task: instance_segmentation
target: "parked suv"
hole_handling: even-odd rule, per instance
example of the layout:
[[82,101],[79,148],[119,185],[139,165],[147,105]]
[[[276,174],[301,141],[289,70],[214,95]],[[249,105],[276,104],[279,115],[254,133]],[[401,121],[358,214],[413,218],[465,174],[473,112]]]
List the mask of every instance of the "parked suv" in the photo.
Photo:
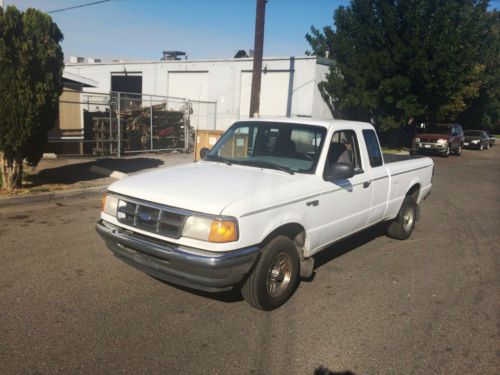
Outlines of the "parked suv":
[[412,154],[421,153],[437,153],[444,157],[448,157],[452,153],[458,156],[461,155],[464,143],[464,134],[462,128],[459,124],[436,124],[426,129],[424,133],[418,135],[413,139],[412,148]]
[[490,148],[490,138],[488,134],[484,131],[480,130],[466,130],[465,133],[464,147],[469,148],[474,148],[479,150],[488,149]]

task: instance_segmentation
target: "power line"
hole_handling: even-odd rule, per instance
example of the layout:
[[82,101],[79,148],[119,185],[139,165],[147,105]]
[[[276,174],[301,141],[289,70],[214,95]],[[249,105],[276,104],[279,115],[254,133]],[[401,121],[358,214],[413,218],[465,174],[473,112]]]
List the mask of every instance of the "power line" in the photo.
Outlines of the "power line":
[[89,3],[83,4],[65,8],[57,9],[52,11],[46,12],[50,14],[53,13],[61,12],[63,11],[75,9],[84,7],[94,5],[111,1],[112,0],[99,0],[101,1],[97,1]]

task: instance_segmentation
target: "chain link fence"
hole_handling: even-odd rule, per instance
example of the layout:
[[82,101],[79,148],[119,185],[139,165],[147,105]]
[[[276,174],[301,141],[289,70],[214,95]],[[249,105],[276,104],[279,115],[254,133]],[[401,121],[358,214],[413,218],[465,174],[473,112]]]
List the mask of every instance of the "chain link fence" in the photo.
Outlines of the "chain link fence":
[[46,151],[59,154],[102,155],[115,155],[119,157],[125,154],[155,151],[173,151],[192,152],[195,140],[195,131],[216,129],[216,102],[191,101],[186,99],[151,95],[117,92],[105,93],[82,93],[77,91],[65,90],[60,99],[58,123],[49,135],[49,142]]

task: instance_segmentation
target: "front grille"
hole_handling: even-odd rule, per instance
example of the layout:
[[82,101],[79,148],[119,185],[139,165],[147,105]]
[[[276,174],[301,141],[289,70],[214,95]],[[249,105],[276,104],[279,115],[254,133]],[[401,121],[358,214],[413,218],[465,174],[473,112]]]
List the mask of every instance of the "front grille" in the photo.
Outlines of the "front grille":
[[142,202],[129,201],[125,199],[120,199],[118,205],[117,214],[117,218],[120,223],[149,232],[173,238],[180,238],[183,226],[186,219],[187,215],[172,211],[165,207],[160,208],[155,205]]

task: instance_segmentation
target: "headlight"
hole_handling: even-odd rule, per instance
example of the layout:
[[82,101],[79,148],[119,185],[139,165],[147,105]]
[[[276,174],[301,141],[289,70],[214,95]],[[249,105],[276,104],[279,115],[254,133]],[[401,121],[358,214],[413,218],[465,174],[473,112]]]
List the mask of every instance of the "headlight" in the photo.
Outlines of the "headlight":
[[238,238],[238,229],[236,219],[222,219],[202,217],[194,216],[190,216],[186,221],[182,234],[183,236],[210,242],[220,243],[236,241]]
[[420,144],[420,138],[414,138],[414,143],[418,144],[419,142]]
[[481,141],[479,140],[472,140],[471,143],[476,144],[477,144]]
[[117,208],[119,199],[116,197],[112,195],[106,194],[104,194],[101,201],[101,211],[107,214],[112,216],[116,216]]
[[447,142],[447,140],[445,139],[439,139],[438,138],[437,143],[442,144]]

